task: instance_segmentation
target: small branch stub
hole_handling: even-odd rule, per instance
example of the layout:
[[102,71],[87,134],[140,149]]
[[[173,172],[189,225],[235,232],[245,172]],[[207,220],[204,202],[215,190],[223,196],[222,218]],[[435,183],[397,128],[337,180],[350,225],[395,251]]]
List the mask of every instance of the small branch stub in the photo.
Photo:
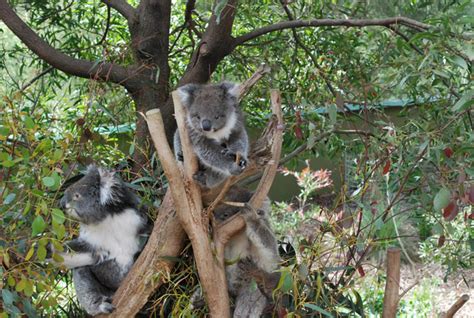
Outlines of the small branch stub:
[[455,313],[459,311],[464,304],[468,301],[470,297],[466,294],[464,294],[452,305],[446,313],[442,313],[441,316],[443,318],[450,318],[454,317]]

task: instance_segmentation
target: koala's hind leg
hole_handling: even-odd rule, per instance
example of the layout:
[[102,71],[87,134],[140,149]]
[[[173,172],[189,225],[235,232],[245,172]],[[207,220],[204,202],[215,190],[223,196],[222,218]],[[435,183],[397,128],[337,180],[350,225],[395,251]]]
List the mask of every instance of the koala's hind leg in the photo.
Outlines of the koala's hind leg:
[[233,318],[257,318],[261,317],[264,310],[268,303],[267,298],[262,294],[258,288],[253,288],[249,285],[242,288],[236,298],[235,303],[235,307],[233,315]]
[[215,187],[222,183],[228,176],[225,175],[208,167],[200,167],[198,171],[194,174],[193,178],[202,186],[210,189]]
[[73,279],[77,297],[81,306],[86,310],[89,315],[97,315],[103,313],[111,313],[115,308],[112,304],[112,300],[113,292],[100,284],[92,272],[89,267],[81,267],[73,270]]

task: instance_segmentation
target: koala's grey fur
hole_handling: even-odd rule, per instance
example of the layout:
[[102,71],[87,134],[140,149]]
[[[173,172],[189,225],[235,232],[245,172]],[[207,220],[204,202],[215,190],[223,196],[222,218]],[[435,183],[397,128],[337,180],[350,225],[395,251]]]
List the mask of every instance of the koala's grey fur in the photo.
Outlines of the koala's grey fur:
[[115,174],[104,169],[90,165],[85,176],[67,188],[61,201],[61,205],[69,215],[80,222],[80,232],[77,238],[66,243],[67,251],[58,253],[64,260],[62,264],[73,270],[73,279],[79,304],[91,315],[96,315],[102,313],[109,313],[113,311],[112,296],[133,264],[136,255],[140,250],[140,234],[146,229],[147,216],[139,210],[139,200]]
[[[270,202],[267,198],[262,209],[256,211],[246,208],[242,209],[238,207],[230,206],[222,204],[215,209],[214,214],[217,224],[220,224],[236,213],[241,212],[246,222],[246,227],[244,231],[232,237],[225,247],[225,259],[233,263],[226,267],[226,274],[229,292],[234,300],[234,308],[233,317],[260,317],[268,302],[267,296],[260,289],[253,286],[253,279],[249,274],[248,267],[250,266],[269,275],[279,268],[280,260],[277,241],[269,223]],[[232,187],[226,197],[226,201],[241,202],[248,202],[253,194],[251,191]],[[194,295],[192,301],[197,301]]]
[[[228,176],[241,174],[247,164],[249,143],[242,112],[238,104],[239,84],[224,82],[219,84],[188,84],[177,89],[187,114],[186,123],[191,143],[200,163],[200,169],[194,176],[195,180],[199,182],[201,186],[209,188],[215,187],[225,180]],[[176,159],[183,161],[183,157],[178,130],[176,130],[174,137],[174,147]],[[238,155],[240,160],[236,160]]]

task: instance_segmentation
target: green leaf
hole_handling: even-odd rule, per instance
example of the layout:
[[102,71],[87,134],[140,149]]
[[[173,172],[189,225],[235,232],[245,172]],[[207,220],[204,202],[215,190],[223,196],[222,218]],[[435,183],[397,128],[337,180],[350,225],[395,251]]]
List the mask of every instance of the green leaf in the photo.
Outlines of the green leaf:
[[305,303],[307,304],[304,304],[304,307],[314,310],[328,317],[335,317],[332,314],[318,306],[314,304],[309,303]]
[[65,217],[63,211],[59,209],[53,208],[52,211],[52,217],[53,221],[59,224],[60,224],[64,223]]
[[38,234],[43,232],[46,227],[46,224],[42,216],[38,215],[34,220],[32,224],[32,236],[34,236]]
[[51,188],[52,187],[55,185],[55,181],[53,177],[44,177],[42,180],[44,185],[47,187]]
[[453,60],[454,62],[455,63],[463,69],[466,70],[468,69],[468,66],[465,60],[462,58],[458,56],[455,56]]
[[451,194],[450,190],[446,188],[441,188],[434,198],[433,204],[434,206],[434,210],[440,212],[448,205],[451,198]]
[[21,279],[19,283],[16,284],[15,289],[17,292],[21,292],[26,286],[26,281],[25,279]]
[[452,108],[451,110],[454,111],[454,112],[463,110],[474,104],[474,90],[473,90],[466,92],[456,103]]
[[0,135],[4,136],[8,136],[10,133],[10,132],[9,128],[2,126],[0,128]]
[[330,124],[333,125],[336,123],[337,117],[337,106],[335,105],[329,105],[328,108],[328,112],[329,116]]
[[35,124],[31,117],[27,116],[25,116],[24,121],[25,128],[29,129],[33,129],[35,126]]
[[46,259],[47,251],[45,247],[45,246],[40,245],[39,247],[38,245],[37,255],[37,259],[41,261],[45,260]]
[[6,289],[2,289],[2,296],[4,304],[8,306],[13,304],[14,302],[18,300],[18,295]]
[[286,293],[292,290],[293,284],[293,279],[290,271],[283,271],[281,276],[280,281],[277,288],[281,290],[284,293]]
[[7,205],[13,202],[16,197],[16,194],[15,193],[11,193],[9,194],[8,194],[4,200],[3,204]]
[[52,158],[53,160],[57,161],[63,157],[63,151],[60,149],[58,149],[54,151]]

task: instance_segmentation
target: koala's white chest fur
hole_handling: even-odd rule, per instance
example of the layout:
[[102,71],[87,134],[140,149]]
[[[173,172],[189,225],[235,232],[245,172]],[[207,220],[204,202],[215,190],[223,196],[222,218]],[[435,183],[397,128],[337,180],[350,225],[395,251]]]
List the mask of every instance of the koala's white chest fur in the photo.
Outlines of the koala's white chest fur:
[[139,238],[137,232],[144,222],[134,209],[126,209],[121,213],[108,216],[98,224],[81,224],[80,233],[80,238],[86,241],[98,250],[108,254],[108,259],[115,259],[123,268],[127,268],[132,264],[135,253],[139,251]]
[[233,111],[229,116],[227,120],[226,125],[220,129],[216,131],[207,132],[203,132],[206,137],[210,139],[213,139],[220,143],[226,141],[224,140],[228,140],[232,131],[236,125],[237,121],[237,114]]

